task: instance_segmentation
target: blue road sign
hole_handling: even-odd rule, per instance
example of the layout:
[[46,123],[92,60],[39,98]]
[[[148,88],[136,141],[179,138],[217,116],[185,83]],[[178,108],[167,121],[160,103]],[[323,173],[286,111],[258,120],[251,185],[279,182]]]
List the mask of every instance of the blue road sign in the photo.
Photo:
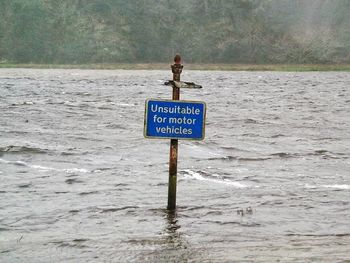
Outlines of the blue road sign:
[[194,101],[188,101],[162,100],[150,99],[146,101],[144,135],[147,138],[161,138],[180,139],[199,140],[203,140],[205,136],[205,125],[206,105],[204,102]]

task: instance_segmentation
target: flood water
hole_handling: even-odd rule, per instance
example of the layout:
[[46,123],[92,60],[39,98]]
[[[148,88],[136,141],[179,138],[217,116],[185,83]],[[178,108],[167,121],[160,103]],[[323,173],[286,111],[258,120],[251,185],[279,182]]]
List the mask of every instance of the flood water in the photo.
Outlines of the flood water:
[[203,90],[181,90],[181,99],[205,101],[207,105],[206,136],[204,141],[179,141],[177,209],[175,214],[167,212],[169,139],[144,139],[143,134],[145,99],[171,99],[171,88],[161,84],[172,77],[171,71],[131,71],[0,69],[0,262],[350,262],[350,73],[340,72],[307,73],[186,71],[186,66],[181,77],[184,81],[193,81],[203,86]]

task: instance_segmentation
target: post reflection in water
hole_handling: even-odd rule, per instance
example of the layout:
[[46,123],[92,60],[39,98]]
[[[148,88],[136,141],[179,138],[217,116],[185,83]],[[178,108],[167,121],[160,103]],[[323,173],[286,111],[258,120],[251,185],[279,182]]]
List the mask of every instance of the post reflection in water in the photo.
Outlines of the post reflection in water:
[[164,233],[166,237],[166,243],[170,250],[171,249],[177,249],[181,248],[183,249],[187,249],[188,245],[186,241],[183,239],[182,234],[178,231],[181,227],[178,222],[177,213],[178,212],[174,211],[167,210],[166,213],[166,226],[164,232]]
[[163,256],[160,260],[165,260],[163,262],[176,260],[176,262],[187,262],[195,259],[197,260],[201,258],[201,254],[190,244],[186,238],[186,234],[179,224],[179,215],[177,211],[166,210],[166,216],[165,214],[166,224],[163,232],[164,238],[165,236],[164,243],[165,246],[162,252]]

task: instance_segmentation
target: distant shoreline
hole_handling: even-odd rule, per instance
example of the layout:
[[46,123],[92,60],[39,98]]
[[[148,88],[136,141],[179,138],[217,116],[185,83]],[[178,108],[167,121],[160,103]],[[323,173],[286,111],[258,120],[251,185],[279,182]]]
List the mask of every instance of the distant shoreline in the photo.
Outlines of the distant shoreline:
[[[350,71],[350,64],[189,64],[183,63],[186,70],[217,71],[280,71],[291,72],[324,71]],[[111,64],[109,63],[93,64],[25,64],[0,63],[0,68],[21,68],[44,69],[86,69],[109,70],[170,70],[170,63],[119,63]]]

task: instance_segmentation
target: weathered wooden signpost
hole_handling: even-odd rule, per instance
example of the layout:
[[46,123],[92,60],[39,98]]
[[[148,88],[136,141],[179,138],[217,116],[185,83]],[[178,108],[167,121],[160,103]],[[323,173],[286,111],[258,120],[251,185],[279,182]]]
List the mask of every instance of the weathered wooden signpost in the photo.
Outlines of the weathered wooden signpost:
[[191,82],[180,82],[180,74],[182,73],[183,65],[181,65],[181,57],[177,54],[174,59],[175,64],[171,65],[173,76],[173,80],[165,83],[167,85],[171,85],[173,89],[172,100],[168,100],[150,99],[146,100],[144,135],[147,138],[166,138],[171,139],[170,144],[169,171],[168,200],[167,210],[176,210],[177,171],[178,147],[178,139],[199,140],[203,140],[205,135],[205,125],[206,105],[204,102],[180,100],[180,88],[200,88],[202,87]]

